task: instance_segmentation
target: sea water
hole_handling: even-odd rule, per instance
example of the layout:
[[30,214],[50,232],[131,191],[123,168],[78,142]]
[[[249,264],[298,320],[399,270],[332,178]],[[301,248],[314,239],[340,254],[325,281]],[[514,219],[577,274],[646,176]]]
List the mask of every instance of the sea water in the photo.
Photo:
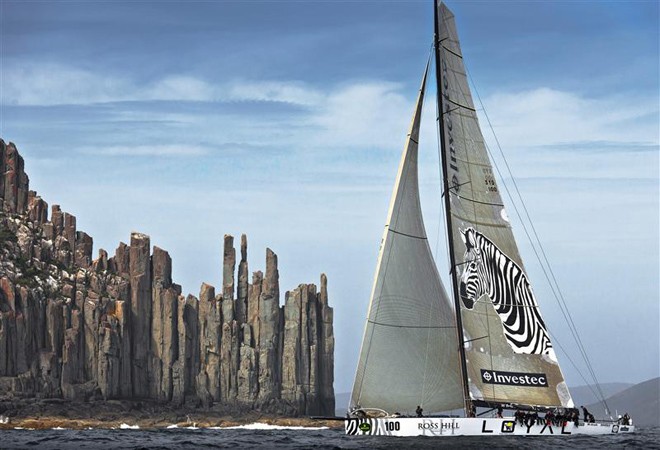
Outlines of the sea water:
[[634,435],[623,435],[552,437],[499,436],[489,437],[429,437],[401,438],[381,436],[346,436],[342,429],[279,427],[260,424],[253,424],[248,426],[229,428],[204,429],[200,428],[173,428],[153,430],[128,429],[46,430],[32,430],[20,429],[0,431],[0,448],[79,449],[113,448],[122,449],[162,449],[225,448],[284,448],[307,449],[399,449],[404,448],[427,449],[445,448],[540,449],[571,448],[631,448],[660,449],[660,427],[639,429]]

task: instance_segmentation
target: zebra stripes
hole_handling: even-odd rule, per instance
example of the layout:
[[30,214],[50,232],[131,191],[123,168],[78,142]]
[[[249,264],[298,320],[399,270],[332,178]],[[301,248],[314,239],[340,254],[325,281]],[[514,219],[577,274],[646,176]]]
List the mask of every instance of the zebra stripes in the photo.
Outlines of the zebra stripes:
[[466,265],[460,279],[460,295],[464,306],[468,309],[473,309],[475,302],[484,294],[489,297],[501,320],[505,337],[515,353],[528,354],[554,354],[548,332],[526,276],[522,269],[485,236],[474,229],[470,227],[460,232],[466,247],[465,257]]
[[363,419],[352,419],[346,420],[345,426],[346,434],[349,435],[392,435],[392,432],[385,429],[384,425],[385,421],[381,419],[371,418],[365,418]]

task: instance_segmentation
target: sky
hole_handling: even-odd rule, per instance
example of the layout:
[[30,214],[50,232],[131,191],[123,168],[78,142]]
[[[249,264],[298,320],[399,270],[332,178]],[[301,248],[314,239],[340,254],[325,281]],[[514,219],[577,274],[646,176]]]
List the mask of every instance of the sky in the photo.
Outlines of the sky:
[[[335,308],[335,392],[348,392],[352,385],[387,208],[416,95],[432,40],[433,21],[431,1],[187,1],[0,1],[0,138],[14,142],[23,156],[32,187],[47,201],[76,216],[78,227],[93,236],[95,249],[113,250],[135,230],[151,235],[151,243],[171,252],[174,277],[186,293],[197,293],[202,282],[221,285],[222,235],[247,233],[250,270],[264,270],[266,246],[279,254],[281,292],[328,274],[330,304]],[[639,382],[660,375],[659,84],[659,2],[448,1],[456,19],[466,64],[482,103],[479,111],[483,133],[493,149],[497,149],[485,112],[502,147],[600,382]],[[420,180],[426,227],[441,275],[448,273],[441,203],[433,86],[429,88],[420,141]],[[569,386],[585,384],[579,373],[587,374],[561,314],[516,217],[512,217],[514,231],[547,325],[569,354],[557,353]],[[495,163],[504,165],[496,150]]]

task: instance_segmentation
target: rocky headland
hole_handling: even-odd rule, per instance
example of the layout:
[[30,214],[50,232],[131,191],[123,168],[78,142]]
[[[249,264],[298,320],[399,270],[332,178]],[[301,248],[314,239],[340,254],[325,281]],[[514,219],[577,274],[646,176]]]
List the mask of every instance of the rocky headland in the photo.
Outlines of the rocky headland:
[[327,278],[321,274],[320,286],[305,283],[286,293],[281,306],[277,255],[267,248],[264,272],[254,271],[249,279],[246,235],[241,236],[237,255],[233,237],[225,234],[221,286],[217,293],[213,285],[203,283],[198,297],[182,294],[182,288],[172,281],[172,261],[167,251],[151,244],[149,235],[132,232],[129,243],[119,243],[112,257],[102,248],[93,260],[93,238],[76,228],[76,218],[52,204],[49,217],[48,204],[30,188],[23,160],[14,144],[0,140],[0,379],[0,414],[25,421],[35,416],[61,417],[88,411],[91,421],[95,413],[117,415],[149,410],[152,418],[160,410],[173,420],[200,410],[217,417],[333,415],[335,406],[333,384],[334,354],[333,311],[328,305]]

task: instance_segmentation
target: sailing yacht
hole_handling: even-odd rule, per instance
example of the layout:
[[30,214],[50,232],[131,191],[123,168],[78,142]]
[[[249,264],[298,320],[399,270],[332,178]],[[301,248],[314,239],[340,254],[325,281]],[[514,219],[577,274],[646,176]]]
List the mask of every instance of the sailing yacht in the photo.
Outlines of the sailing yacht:
[[[609,422],[591,422],[579,417],[557,359],[550,335],[527,277],[480,129],[465,70],[453,14],[441,1],[434,0],[435,31],[434,40],[435,76],[446,226],[451,267],[451,297],[445,291],[432,255],[421,212],[417,165],[420,122],[430,63],[427,63],[397,174],[379,254],[366,324],[345,427],[347,434],[416,436],[421,435],[559,435],[632,433],[635,426]],[[477,407],[507,412],[496,417],[477,417]],[[446,412],[463,408],[465,418]],[[442,412],[446,415],[423,415],[423,411]]]

